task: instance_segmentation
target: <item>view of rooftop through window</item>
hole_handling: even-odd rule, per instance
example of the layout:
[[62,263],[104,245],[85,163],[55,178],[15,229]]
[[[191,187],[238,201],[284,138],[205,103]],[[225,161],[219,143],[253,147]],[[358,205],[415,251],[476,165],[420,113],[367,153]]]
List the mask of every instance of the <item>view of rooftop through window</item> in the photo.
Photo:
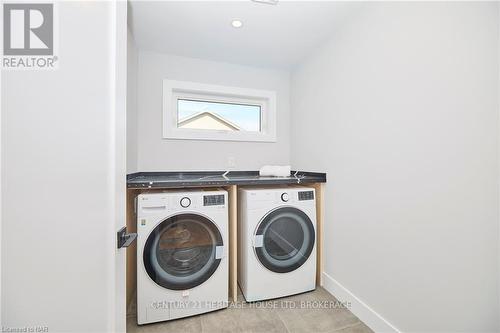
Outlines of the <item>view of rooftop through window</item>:
[[246,131],[261,132],[261,106],[257,105],[240,104],[232,103],[204,101],[183,99],[177,99],[178,121],[176,126],[179,128],[239,131]]

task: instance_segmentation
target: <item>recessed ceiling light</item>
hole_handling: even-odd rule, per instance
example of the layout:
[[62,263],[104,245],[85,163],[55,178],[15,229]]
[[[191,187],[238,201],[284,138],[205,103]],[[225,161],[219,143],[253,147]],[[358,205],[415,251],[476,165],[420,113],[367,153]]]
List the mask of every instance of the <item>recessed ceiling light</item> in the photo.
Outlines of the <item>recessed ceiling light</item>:
[[241,28],[243,26],[243,22],[241,20],[235,19],[233,21],[232,19],[231,25],[235,28]]

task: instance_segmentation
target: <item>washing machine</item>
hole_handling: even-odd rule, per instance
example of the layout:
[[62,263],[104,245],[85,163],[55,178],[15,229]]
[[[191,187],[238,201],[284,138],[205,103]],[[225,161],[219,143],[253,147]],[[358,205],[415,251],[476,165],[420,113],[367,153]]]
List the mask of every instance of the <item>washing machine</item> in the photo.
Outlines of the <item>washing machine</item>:
[[228,215],[227,192],[222,190],[173,191],[138,195],[137,201],[137,323],[143,324],[180,318],[223,308],[228,306],[228,263],[227,254],[228,230]]
[[238,277],[238,283],[245,298],[248,302],[277,298],[314,290],[316,285],[316,215],[315,192],[314,188],[298,187],[281,187],[279,188],[240,188],[238,195],[239,200]]

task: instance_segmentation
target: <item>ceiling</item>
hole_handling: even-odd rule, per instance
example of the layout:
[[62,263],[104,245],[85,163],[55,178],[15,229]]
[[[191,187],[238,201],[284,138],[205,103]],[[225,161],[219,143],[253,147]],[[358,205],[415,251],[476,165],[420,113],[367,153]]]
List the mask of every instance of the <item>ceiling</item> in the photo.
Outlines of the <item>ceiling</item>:
[[[183,56],[256,66],[290,69],[328,38],[336,27],[361,4],[351,2],[279,1],[277,5],[263,4],[248,0],[244,1],[130,1],[129,26],[139,49]],[[237,29],[232,27],[231,23],[234,18],[243,21],[243,27]]]

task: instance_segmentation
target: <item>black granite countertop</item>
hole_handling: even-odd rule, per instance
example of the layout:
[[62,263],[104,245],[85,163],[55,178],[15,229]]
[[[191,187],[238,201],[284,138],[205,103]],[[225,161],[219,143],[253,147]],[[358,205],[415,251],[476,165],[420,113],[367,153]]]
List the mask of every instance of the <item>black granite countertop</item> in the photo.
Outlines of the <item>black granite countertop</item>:
[[286,177],[275,177],[259,176],[259,171],[230,171],[226,175],[224,171],[196,171],[194,172],[140,172],[127,175],[127,187],[130,189],[165,188],[176,188],[189,187],[212,186],[241,185],[266,185],[297,184],[326,183],[326,174],[300,171],[292,171],[290,176]]

